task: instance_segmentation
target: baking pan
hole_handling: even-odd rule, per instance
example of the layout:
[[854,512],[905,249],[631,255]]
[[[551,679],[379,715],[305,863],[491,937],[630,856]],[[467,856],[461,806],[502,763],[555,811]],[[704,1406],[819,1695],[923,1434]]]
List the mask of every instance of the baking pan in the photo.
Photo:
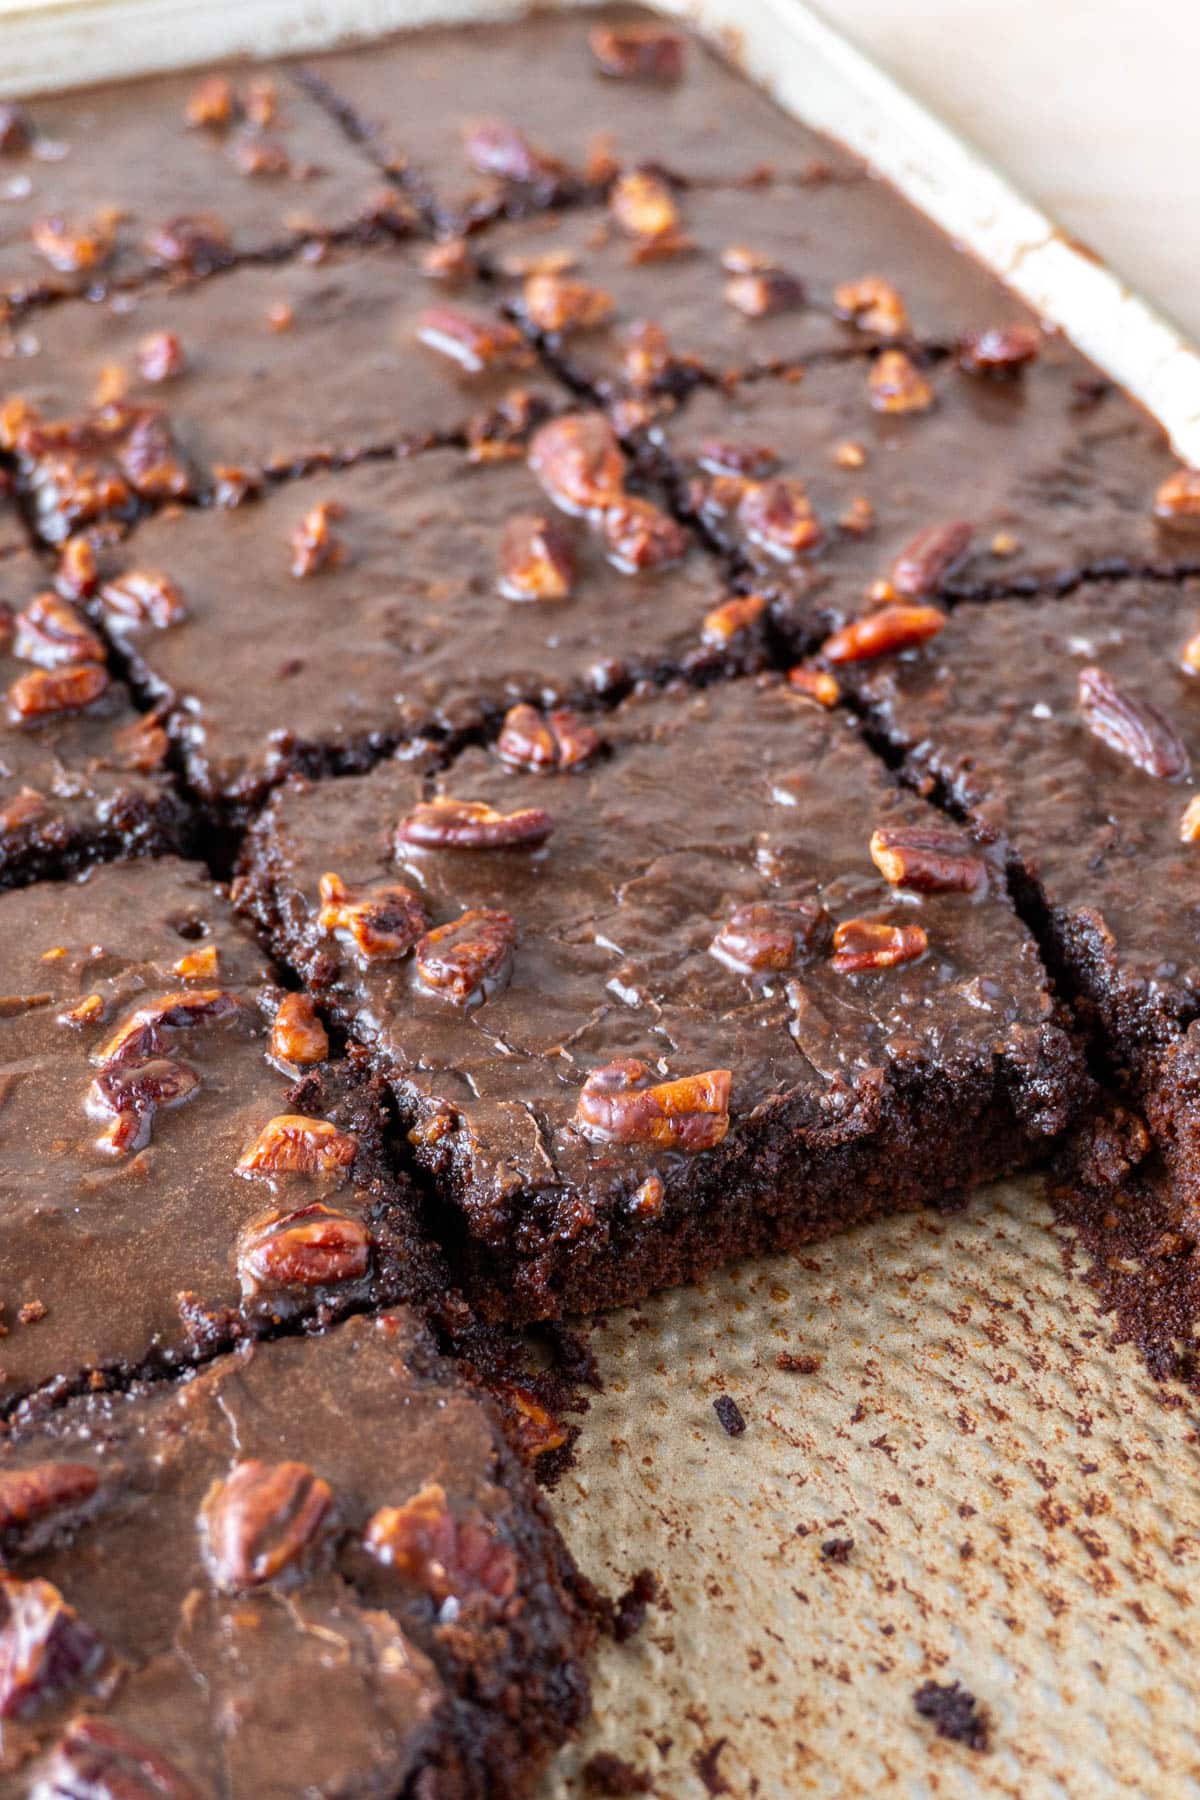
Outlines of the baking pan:
[[[1191,1401],[1153,1385],[1133,1350],[1115,1349],[1087,1291],[1071,1276],[1036,1183],[1023,1181],[981,1192],[960,1214],[887,1220],[796,1257],[756,1261],[588,1326],[604,1384],[586,1420],[577,1462],[552,1499],[565,1535],[588,1572],[615,1590],[648,1566],[663,1589],[640,1634],[599,1654],[594,1721],[544,1783],[556,1800],[597,1790],[598,1772],[643,1779],[660,1799],[1017,1795],[1023,1800],[1200,1795],[1200,1719],[1191,1676],[1200,1662],[1200,1453]],[[1162,421],[1182,459],[1200,465],[1200,357],[1178,332],[798,0],[700,0],[664,7],[717,40],[794,115],[844,141],[1077,343]],[[19,95],[228,56],[292,53],[433,21],[513,17],[522,7],[496,0],[250,0],[24,0],[0,8],[0,94]],[[989,1749],[939,1737],[912,1704],[927,1679],[962,1682],[988,1718]],[[730,1437],[712,1407],[722,1393],[739,1403],[747,1429]]]

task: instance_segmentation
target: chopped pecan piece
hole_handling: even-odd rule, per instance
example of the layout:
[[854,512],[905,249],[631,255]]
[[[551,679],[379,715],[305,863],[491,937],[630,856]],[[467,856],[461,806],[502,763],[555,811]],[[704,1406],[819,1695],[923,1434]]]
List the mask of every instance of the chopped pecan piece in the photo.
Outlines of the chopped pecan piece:
[[215,74],[202,79],[189,98],[186,107],[187,122],[192,127],[222,130],[230,125],[234,116],[234,95],[231,82],[225,75]]
[[863,445],[853,440],[844,440],[835,446],[832,459],[837,467],[849,470],[858,470],[864,467],[867,461],[867,453]]
[[199,1075],[185,1064],[166,1058],[155,1058],[132,1065],[119,1064],[105,1068],[92,1081],[85,1104],[88,1116],[106,1122],[96,1147],[113,1156],[132,1155],[149,1144],[157,1111],[175,1107],[191,1099],[201,1086]]
[[615,305],[612,295],[604,290],[560,274],[552,273],[533,273],[526,279],[522,292],[522,311],[538,330],[551,334],[591,330],[607,323],[613,316]]
[[679,225],[679,215],[670,188],[662,178],[647,170],[635,170],[620,176],[609,195],[609,206],[614,218],[624,231],[635,238],[648,239],[675,236]]
[[182,955],[173,966],[173,973],[182,979],[214,981],[219,973],[220,957],[217,945],[210,943]]
[[566,1442],[567,1434],[560,1420],[545,1407],[529,1389],[511,1381],[498,1381],[488,1384],[515,1416],[517,1445],[524,1456],[531,1460],[559,1448]]
[[281,333],[291,329],[294,322],[294,307],[286,300],[278,300],[270,303],[266,312],[267,328],[275,333]]
[[522,183],[531,183],[551,178],[560,173],[560,165],[540,150],[514,125],[502,119],[477,121],[464,131],[463,138],[467,159],[476,172]]
[[436,243],[421,254],[421,266],[424,273],[434,279],[450,285],[465,283],[477,273],[477,263],[466,238],[457,236]]
[[497,741],[497,751],[504,760],[514,766],[540,771],[569,769],[590,760],[602,746],[601,736],[569,709],[552,710],[547,717],[530,704],[517,704],[507,713]]
[[43,1579],[22,1580],[0,1573],[0,1720],[26,1718],[79,1685],[97,1668],[104,1655],[102,1644],[53,1584]]
[[96,992],[85,996],[73,1006],[66,1008],[58,1014],[58,1023],[78,1027],[99,1023],[103,1020],[106,1014],[106,1005],[102,996]]
[[1156,517],[1172,525],[1200,528],[1200,469],[1180,468],[1160,485],[1155,495],[1154,512]]
[[678,81],[683,73],[686,40],[680,32],[655,24],[621,26],[597,25],[589,35],[589,46],[602,73],[613,78],[669,83]]
[[996,327],[965,334],[960,341],[959,360],[962,367],[969,373],[1006,376],[1017,374],[1040,354],[1041,336],[1033,326],[1015,324],[1007,327]]
[[840,973],[856,973],[897,966],[921,957],[928,950],[928,939],[924,928],[913,924],[896,925],[878,921],[854,919],[839,923],[833,934],[833,967]]
[[38,1788],[48,1800],[51,1795],[56,1800],[204,1800],[196,1786],[160,1753],[106,1719],[86,1713],[73,1718],[56,1747]]
[[289,540],[292,552],[291,573],[296,578],[308,577],[327,567],[337,566],[345,559],[345,546],[333,531],[333,521],[342,517],[343,509],[338,501],[326,500],[312,507],[291,533]]
[[31,227],[31,235],[36,249],[50,266],[60,273],[78,273],[98,268],[111,253],[115,238],[115,216],[101,215],[87,223],[70,220],[59,213],[36,218]]
[[32,134],[28,119],[18,107],[8,103],[0,103],[0,155],[15,155],[23,153],[31,146]]
[[182,622],[188,614],[180,589],[165,575],[156,571],[133,569],[103,584],[99,596],[104,613],[115,629],[147,626],[159,629],[167,629]]
[[152,260],[163,266],[195,271],[205,270],[227,260],[231,248],[228,234],[220,218],[208,213],[175,216],[154,229],[145,239],[145,250]]
[[884,337],[899,337],[907,331],[909,323],[907,310],[899,294],[893,285],[877,275],[867,275],[857,280],[843,283],[834,288],[834,310],[842,317],[853,322],[859,329]]
[[610,559],[616,567],[627,573],[637,573],[665,568],[681,561],[688,552],[688,537],[683,527],[650,501],[631,496],[624,496],[604,510],[602,525]]
[[94,545],[87,536],[78,535],[68,539],[61,549],[56,577],[56,587],[65,597],[73,600],[89,597],[95,592],[99,579],[99,569]]
[[251,178],[278,179],[290,174],[291,160],[284,145],[276,139],[266,135],[255,127],[239,132],[233,147],[233,156],[240,172]]
[[777,267],[734,276],[723,288],[724,300],[747,318],[757,319],[803,308],[807,298],[805,286],[800,280]]
[[934,827],[879,827],[872,835],[869,848],[872,859],[888,882],[925,892],[978,892],[986,884],[986,867],[982,858],[971,850],[959,833]]
[[68,664],[103,663],[105,659],[104,645],[75,610],[52,592],[41,593],[16,617],[15,654],[46,669],[54,669]]
[[575,1125],[584,1135],[602,1142],[649,1146],[691,1155],[719,1146],[728,1133],[731,1071],[718,1069],[655,1084],[649,1083],[650,1071],[645,1063],[635,1058],[622,1058],[591,1072],[582,1086],[575,1114]]
[[186,358],[181,341],[175,333],[163,330],[152,333],[139,342],[137,354],[139,370],[144,380],[157,384],[173,379],[182,373],[186,365]]
[[788,671],[788,682],[792,690],[814,700],[828,709],[836,706],[840,699],[840,688],[838,682],[829,672],[798,664]]
[[190,484],[187,472],[176,455],[168,426],[162,416],[155,409],[147,408],[113,408],[109,422],[117,463],[137,493],[145,499],[160,500],[183,497],[189,490]]
[[933,406],[935,397],[931,386],[907,354],[898,350],[889,350],[881,353],[872,365],[869,377],[870,401],[875,410],[892,414],[904,414],[929,410]]
[[420,341],[455,362],[469,374],[478,374],[488,369],[528,367],[532,360],[532,354],[516,326],[496,316],[438,305],[421,314],[417,334]]
[[930,526],[917,533],[896,559],[892,567],[890,580],[893,593],[902,600],[919,600],[934,592],[941,582],[967,555],[973,536],[973,528],[968,521],[958,520],[941,525]]
[[1200,841],[1200,794],[1191,797],[1181,816],[1179,827],[1179,837],[1182,842],[1189,843]]
[[865,536],[873,529],[875,522],[875,511],[872,503],[864,494],[851,497],[838,518],[838,526],[842,532],[856,536]]
[[778,455],[766,446],[712,439],[707,439],[700,444],[697,453],[697,461],[702,469],[719,476],[731,476],[760,481],[772,474],[778,466]]
[[598,412],[564,415],[541,426],[531,442],[528,463],[552,499],[567,510],[583,513],[610,506],[622,496],[627,464],[610,423]]
[[631,325],[624,335],[622,347],[622,366],[626,378],[632,387],[641,391],[649,391],[664,378],[671,368],[673,360],[669,337],[662,325],[652,321],[639,321]]
[[260,127],[266,127],[275,123],[278,113],[278,89],[275,81],[268,77],[260,77],[246,82],[243,92],[242,109],[247,121]]
[[1080,670],[1078,686],[1080,708],[1087,728],[1110,748],[1152,777],[1171,780],[1186,774],[1189,764],[1188,751],[1171,721],[1151,703],[1117,684],[1104,670],[1094,666]]
[[328,1034],[318,1015],[312,998],[305,993],[293,992],[285,995],[276,1012],[271,1035],[271,1053],[281,1062],[290,1066],[305,1067],[325,1061],[329,1052]]
[[820,545],[824,535],[822,524],[814,513],[803,483],[792,477],[774,476],[762,481],[748,482],[737,504],[737,519],[749,537],[780,560],[789,560]]
[[85,709],[101,696],[109,687],[109,678],[105,669],[97,663],[90,662],[49,669],[34,669],[16,679],[9,687],[7,697],[8,713],[14,723],[30,723]]
[[401,959],[407,954],[428,926],[428,916],[419,895],[403,884],[381,884],[362,890],[350,890],[336,873],[323,873],[319,886],[321,906],[317,921],[322,932],[340,935],[353,943],[364,962]]
[[35,789],[25,787],[0,807],[0,834],[7,835],[18,833],[48,818],[51,814],[51,809],[45,797]]
[[168,737],[159,717],[154,714],[148,714],[135,720],[116,734],[114,744],[118,765],[126,769],[144,773],[152,773],[162,768],[166,760],[169,746]]
[[91,1497],[98,1487],[99,1477],[96,1469],[89,1465],[64,1461],[48,1461],[26,1468],[0,1472],[0,1534],[36,1523],[77,1506]]
[[440,796],[431,801],[418,803],[410,814],[400,821],[396,830],[397,845],[408,845],[423,849],[456,849],[487,850],[532,847],[544,843],[553,830],[553,818],[543,808],[531,807],[504,814],[483,802],[457,800],[449,796]]
[[543,397],[525,388],[510,388],[496,405],[471,417],[467,427],[467,452],[469,461],[477,463],[519,459],[524,453],[524,446],[534,428],[546,417],[548,409]]
[[711,953],[732,968],[744,972],[780,971],[790,968],[816,948],[828,935],[829,917],[825,909],[816,902],[802,899],[747,903],[736,908],[710,944]]
[[488,998],[508,979],[516,937],[516,925],[510,913],[493,909],[468,909],[456,919],[427,933],[416,946],[415,959],[421,980],[427,988],[463,1006]]
[[740,635],[750,632],[761,622],[767,611],[767,601],[760,595],[749,595],[729,598],[707,613],[702,623],[701,639],[704,644],[717,648],[725,648]]
[[936,608],[925,605],[893,604],[853,620],[827,638],[821,648],[821,654],[829,661],[835,663],[858,662],[901,652],[920,645],[941,631],[946,622],[946,615]]
[[429,1482],[400,1507],[381,1507],[369,1521],[364,1534],[365,1546],[379,1561],[441,1602],[453,1594],[463,1596],[476,1589],[500,1601],[515,1593],[517,1578],[516,1556],[482,1521],[458,1520],[449,1509],[443,1486]]
[[148,1058],[164,1056],[169,1048],[169,1034],[203,1025],[228,1021],[240,1014],[241,1006],[236,996],[220,987],[167,993],[142,1003],[108,1040],[93,1053],[92,1062],[103,1068],[142,1062]]
[[560,600],[568,597],[575,579],[575,558],[570,539],[560,525],[540,515],[518,514],[507,522],[502,536],[500,558],[502,571],[501,592],[513,600]]
[[331,1487],[303,1463],[293,1461],[267,1462],[252,1458],[236,1464],[226,1479],[212,1482],[199,1508],[210,1566],[217,1584],[228,1593],[251,1588],[273,1579],[306,1550],[329,1511],[333,1498]]
[[363,1223],[318,1202],[286,1212],[273,1211],[249,1223],[239,1237],[238,1272],[244,1295],[249,1298],[264,1291],[332,1285],[362,1280],[370,1267],[371,1237]]
[[270,1120],[263,1128],[253,1144],[242,1156],[236,1166],[238,1174],[333,1173],[349,1167],[358,1152],[354,1136],[339,1131],[331,1123],[297,1114],[281,1114]]

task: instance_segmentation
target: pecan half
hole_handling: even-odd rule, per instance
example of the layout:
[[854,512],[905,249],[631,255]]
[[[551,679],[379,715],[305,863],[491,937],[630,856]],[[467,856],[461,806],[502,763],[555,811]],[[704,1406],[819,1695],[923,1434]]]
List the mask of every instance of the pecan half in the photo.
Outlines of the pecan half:
[[142,1003],[108,1040],[93,1053],[92,1062],[104,1068],[139,1062],[167,1054],[171,1033],[204,1025],[228,1021],[240,1013],[240,1002],[234,994],[218,988],[169,992]]
[[516,126],[502,119],[488,119],[476,122],[464,130],[463,139],[467,160],[477,172],[523,183],[536,182],[558,174],[561,167],[556,161],[534,146]]
[[106,1719],[84,1713],[71,1721],[56,1747],[36,1791],[46,1800],[131,1800],[204,1800],[197,1788],[159,1752]]
[[801,309],[806,305],[807,295],[803,282],[781,269],[771,268],[735,275],[724,285],[723,294],[726,303],[746,317],[756,319]]
[[1200,529],[1200,470],[1181,468],[1159,486],[1155,494],[1154,513],[1157,518],[1172,525]]
[[931,385],[906,353],[898,350],[885,350],[872,364],[869,379],[870,403],[875,410],[898,415],[929,410],[934,404],[935,396]]
[[277,1576],[307,1549],[329,1511],[333,1497],[331,1487],[303,1463],[293,1461],[267,1462],[252,1458],[236,1464],[227,1478],[212,1482],[201,1504],[200,1513],[210,1568],[219,1587],[233,1593],[260,1585]]
[[640,573],[669,567],[681,561],[687,554],[689,543],[686,531],[673,518],[649,501],[626,494],[604,510],[602,527],[609,551],[609,561],[625,573]]
[[685,39],[681,33],[658,25],[647,24],[622,26],[598,25],[589,33],[589,46],[602,73],[612,78],[671,83],[681,79],[684,67]]
[[63,1461],[47,1461],[27,1468],[0,1472],[0,1534],[38,1522],[79,1505],[95,1493],[100,1478],[93,1466]]
[[968,332],[960,339],[959,360],[963,369],[974,374],[1009,376],[1016,374],[1038,357],[1041,346],[1040,334],[1033,326],[1014,324],[1006,327],[995,327],[976,332]]
[[237,1265],[244,1296],[251,1297],[265,1290],[317,1287],[361,1280],[369,1270],[372,1239],[362,1222],[317,1202],[292,1211],[273,1211],[250,1222],[239,1237]]
[[517,1582],[516,1558],[512,1549],[498,1540],[491,1527],[478,1520],[457,1520],[448,1506],[443,1486],[429,1482],[400,1507],[381,1507],[369,1521],[363,1537],[367,1550],[386,1566],[439,1601],[478,1590],[499,1601],[514,1594]]
[[761,622],[767,612],[767,600],[758,594],[728,599],[709,611],[702,622],[701,642],[714,648],[726,648],[737,638],[754,630]]
[[408,953],[428,925],[428,915],[418,894],[403,884],[379,884],[362,890],[350,890],[337,874],[329,872],[321,875],[319,887],[321,906],[317,921],[322,932],[340,935],[353,943],[364,962],[401,959]]
[[718,1069],[655,1084],[649,1083],[650,1069],[636,1058],[623,1058],[592,1071],[583,1084],[575,1112],[575,1125],[585,1136],[602,1142],[655,1147],[693,1155],[720,1145],[728,1131],[731,1071]]
[[182,622],[187,616],[187,609],[181,592],[169,578],[157,571],[133,569],[103,584],[99,594],[100,605],[114,629],[145,627],[167,629]]
[[461,801],[448,796],[440,796],[431,801],[421,802],[397,825],[396,843],[427,849],[457,849],[486,850],[531,847],[544,843],[553,830],[552,816],[542,808],[529,807],[505,815],[483,802]]
[[7,705],[10,719],[15,723],[30,723],[82,710],[97,700],[109,687],[109,678],[105,669],[96,662],[70,664],[53,669],[34,669],[17,678],[8,688]]
[[718,960],[741,972],[781,971],[793,967],[822,943],[829,932],[829,915],[819,903],[807,900],[778,900],[744,904],[737,907],[712,941],[710,951]]
[[537,329],[550,334],[562,334],[595,329],[609,322],[615,311],[615,299],[607,291],[558,273],[538,272],[530,275],[524,283],[521,303],[524,314]]
[[103,1070],[93,1079],[84,1105],[89,1117],[107,1121],[96,1147],[115,1156],[131,1155],[144,1148],[150,1140],[157,1111],[175,1107],[191,1099],[201,1086],[200,1077],[188,1065],[166,1058],[155,1058],[131,1065],[118,1064]]
[[64,665],[94,662],[102,665],[105,659],[104,645],[76,611],[52,592],[41,593],[16,617],[14,651],[17,656],[47,669],[55,669]]
[[325,1061],[329,1052],[329,1038],[311,996],[297,991],[285,995],[276,1012],[271,1034],[271,1052],[280,1062],[293,1067],[306,1067]]
[[603,741],[599,734],[569,709],[558,709],[544,715],[531,705],[522,703],[507,712],[496,746],[499,755],[510,765],[540,771],[570,769],[590,760],[602,746]]
[[494,909],[469,909],[454,920],[427,933],[416,946],[415,959],[420,978],[426,988],[464,1006],[489,997],[508,979],[517,935],[515,921],[509,913]]
[[234,115],[234,96],[231,81],[225,75],[215,74],[202,79],[188,99],[185,111],[188,124],[195,127],[223,130],[232,122]]
[[357,1152],[357,1143],[352,1135],[337,1130],[331,1123],[297,1114],[281,1114],[270,1120],[236,1165],[236,1172],[243,1175],[292,1173],[305,1174],[336,1172],[351,1166]]
[[824,535],[821,523],[814,513],[803,483],[792,477],[775,476],[762,481],[752,481],[747,484],[737,506],[738,523],[751,539],[780,560],[789,560],[820,545]]
[[22,1580],[0,1573],[0,1720],[28,1717],[75,1687],[98,1666],[104,1655],[101,1643],[53,1584],[43,1579]]
[[69,219],[61,214],[39,216],[31,225],[31,235],[35,248],[49,265],[60,273],[78,273],[97,268],[111,253],[115,238],[116,215],[102,215],[87,222]]
[[137,354],[139,371],[143,379],[151,383],[158,384],[178,377],[186,366],[186,359],[181,341],[175,333],[163,330],[150,334],[139,342]]
[[670,188],[662,178],[647,170],[635,170],[622,175],[613,186],[609,198],[609,207],[615,220],[622,229],[635,238],[648,239],[673,237],[679,225],[679,215]]
[[305,578],[323,569],[336,566],[345,560],[345,546],[333,530],[333,522],[341,517],[344,510],[338,501],[326,500],[312,507],[291,532],[289,539],[292,554],[291,573],[295,578]]
[[933,592],[944,578],[963,560],[969,550],[973,536],[973,528],[968,521],[956,520],[945,524],[926,527],[910,541],[893,563],[890,578],[892,591],[901,600],[919,600]]
[[515,325],[496,316],[443,305],[426,309],[419,321],[417,335],[422,343],[457,363],[466,373],[477,374],[490,369],[528,367],[532,361],[532,353]]
[[928,934],[919,925],[895,925],[877,921],[855,919],[841,922],[834,930],[832,965],[840,973],[856,973],[897,966],[921,957],[928,949]]
[[145,240],[145,251],[153,261],[163,266],[195,271],[205,270],[226,260],[230,253],[230,240],[223,222],[210,212],[174,216],[154,229]]
[[1171,781],[1186,773],[1189,765],[1188,751],[1171,721],[1151,703],[1120,685],[1098,666],[1080,670],[1078,687],[1079,703],[1085,724],[1096,737],[1150,776]]
[[670,372],[673,362],[670,340],[665,329],[655,321],[637,321],[630,326],[623,336],[621,358],[625,377],[631,386],[641,392],[649,392]]
[[878,275],[866,275],[858,279],[840,284],[833,290],[834,309],[840,316],[854,323],[859,329],[884,337],[899,337],[908,330],[909,318],[904,302],[893,285]]
[[902,652],[920,645],[941,631],[946,622],[946,615],[935,607],[911,604],[885,606],[850,622],[827,638],[821,648],[821,655],[835,664],[856,662]]
[[560,600],[569,597],[576,576],[574,551],[569,537],[560,525],[540,515],[517,514],[507,522],[501,540],[500,558],[502,574],[500,586],[506,597],[515,600]]
[[586,512],[613,504],[622,496],[626,472],[626,461],[610,423],[599,412],[564,415],[541,426],[531,441],[528,463],[553,501],[570,511]]
[[986,868],[983,859],[969,848],[960,834],[934,827],[880,827],[873,832],[869,846],[872,860],[888,882],[925,892],[978,892],[986,883]]

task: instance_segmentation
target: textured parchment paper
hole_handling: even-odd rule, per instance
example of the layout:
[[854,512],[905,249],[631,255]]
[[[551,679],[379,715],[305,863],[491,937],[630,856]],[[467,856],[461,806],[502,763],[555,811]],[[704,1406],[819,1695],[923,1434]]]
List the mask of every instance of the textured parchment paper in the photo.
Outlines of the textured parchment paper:
[[[1113,1351],[1088,1290],[1067,1274],[1046,1206],[1031,1185],[988,1189],[961,1214],[900,1218],[818,1247],[809,1255],[746,1264],[705,1284],[614,1315],[591,1334],[606,1384],[588,1416],[577,1461],[552,1503],[582,1565],[616,1591],[643,1564],[660,1574],[669,1600],[630,1643],[602,1649],[595,1676],[596,1715],[582,1744],[563,1754],[544,1790],[557,1800],[587,1792],[580,1769],[597,1752],[615,1752],[645,1774],[662,1800],[730,1795],[1091,1797],[1200,1795],[1200,1459],[1194,1410],[1178,1390],[1155,1388],[1132,1350]],[[993,1746],[986,1755],[938,1738],[913,1707],[912,1692],[926,1679],[962,1681],[989,1711]],[[748,1425],[739,1438],[723,1431],[711,1403],[723,1391],[736,1398]],[[780,1372],[778,1352],[821,1359],[815,1373]],[[822,1543],[853,1538],[845,1563],[821,1557]]]

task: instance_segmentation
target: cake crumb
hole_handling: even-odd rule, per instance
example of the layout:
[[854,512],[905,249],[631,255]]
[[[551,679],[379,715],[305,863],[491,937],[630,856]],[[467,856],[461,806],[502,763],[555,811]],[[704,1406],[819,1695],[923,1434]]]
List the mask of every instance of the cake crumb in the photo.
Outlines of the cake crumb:
[[728,1435],[735,1437],[742,1435],[746,1429],[746,1421],[736,1401],[728,1394],[721,1394],[713,1403],[718,1420]]
[[937,1736],[965,1744],[976,1751],[986,1751],[990,1746],[990,1728],[987,1714],[973,1695],[956,1680],[944,1685],[928,1679],[912,1696],[917,1713],[933,1722]]

